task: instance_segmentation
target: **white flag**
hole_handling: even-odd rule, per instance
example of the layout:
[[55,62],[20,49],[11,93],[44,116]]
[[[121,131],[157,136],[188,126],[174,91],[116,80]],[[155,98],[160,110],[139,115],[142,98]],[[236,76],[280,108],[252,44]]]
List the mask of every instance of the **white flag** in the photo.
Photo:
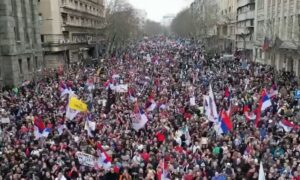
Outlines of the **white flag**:
[[72,110],[68,105],[67,107],[66,114],[66,118],[70,120],[72,120],[76,117],[79,112],[80,111],[74,110]]
[[265,175],[262,162],[260,162],[259,176],[258,180],[265,180]]
[[190,98],[190,104],[191,106],[195,106],[196,104],[195,100],[195,96],[194,96]]
[[218,115],[217,108],[215,103],[214,96],[211,85],[209,87],[208,105],[209,112],[208,117],[208,119],[213,122],[217,122],[218,120]]

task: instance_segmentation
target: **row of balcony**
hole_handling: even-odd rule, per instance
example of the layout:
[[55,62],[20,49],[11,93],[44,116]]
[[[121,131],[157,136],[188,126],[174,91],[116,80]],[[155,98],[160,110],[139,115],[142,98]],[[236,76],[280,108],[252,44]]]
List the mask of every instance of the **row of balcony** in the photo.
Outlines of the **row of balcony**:
[[255,0],[239,0],[237,1],[237,5],[238,9],[240,7],[242,7],[249,4],[255,3]]
[[82,43],[95,44],[97,42],[96,37],[88,36],[75,36],[72,38],[68,38],[62,35],[43,35],[43,44],[67,44]]
[[237,20],[239,21],[243,21],[249,19],[254,19],[254,11],[249,11],[247,12],[238,14],[238,16]]
[[98,9],[98,7],[96,11],[95,7],[90,7],[90,9],[88,8],[83,8],[83,5],[81,8],[78,4],[77,6],[68,2],[66,2],[66,1],[62,3],[62,8],[72,9],[73,10],[87,14],[95,16],[104,17],[104,9],[102,8]]

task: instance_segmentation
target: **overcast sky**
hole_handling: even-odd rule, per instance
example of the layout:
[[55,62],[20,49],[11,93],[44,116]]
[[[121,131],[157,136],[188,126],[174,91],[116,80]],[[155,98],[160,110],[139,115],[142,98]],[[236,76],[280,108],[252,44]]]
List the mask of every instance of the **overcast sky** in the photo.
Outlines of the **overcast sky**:
[[193,0],[129,0],[129,1],[134,7],[138,9],[142,9],[146,10],[148,17],[148,19],[155,20],[153,21],[161,22],[163,16],[169,14],[175,14],[177,13],[184,8],[189,6],[190,4]]

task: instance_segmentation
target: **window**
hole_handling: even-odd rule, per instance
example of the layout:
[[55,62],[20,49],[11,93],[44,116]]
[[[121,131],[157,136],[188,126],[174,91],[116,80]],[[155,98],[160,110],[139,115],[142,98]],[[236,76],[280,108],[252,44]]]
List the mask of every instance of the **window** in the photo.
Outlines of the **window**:
[[255,58],[259,57],[258,56],[258,50],[259,49],[255,48]]
[[41,35],[41,42],[44,43],[44,35]]
[[259,9],[263,9],[264,7],[264,0],[257,0],[257,8]]
[[35,62],[34,61],[35,64],[35,69],[38,69],[38,57],[36,55],[34,60]]
[[15,21],[16,26],[14,27],[15,39],[16,41],[20,41],[20,35],[19,28],[18,17],[17,8],[17,4],[15,0],[12,0],[11,5],[13,14]]
[[18,59],[19,66],[20,74],[23,74],[22,63],[22,59]]
[[263,21],[258,21],[257,30],[257,37],[259,38],[263,38],[264,28],[264,21],[262,20]]
[[254,20],[252,20],[254,19],[250,20],[250,25],[253,26],[254,26]]
[[259,49],[259,58],[262,58],[262,51],[263,50]]
[[29,58],[27,58],[27,62],[28,72],[31,72],[31,59]]

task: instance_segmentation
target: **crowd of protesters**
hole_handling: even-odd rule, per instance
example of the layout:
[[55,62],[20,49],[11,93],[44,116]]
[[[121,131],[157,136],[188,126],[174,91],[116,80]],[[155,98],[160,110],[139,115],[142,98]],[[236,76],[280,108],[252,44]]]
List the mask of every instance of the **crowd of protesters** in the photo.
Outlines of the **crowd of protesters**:
[[[126,48],[121,55],[102,60],[99,66],[74,65],[64,70],[49,72],[37,82],[26,83],[12,90],[3,91],[0,97],[1,117],[0,142],[0,179],[32,179],[41,180],[88,179],[123,180],[144,179],[148,180],[179,179],[189,180],[206,179],[258,179],[260,163],[262,162],[266,179],[289,179],[300,180],[300,151],[299,106],[294,97],[294,92],[298,86],[296,77],[291,73],[275,70],[270,66],[258,64],[250,61],[230,60],[206,56],[204,48],[199,45],[184,41],[172,40],[161,37],[142,40]],[[227,110],[233,126],[231,132],[219,134],[216,130],[215,123],[206,118],[203,97],[208,94],[210,85],[212,87],[218,112]],[[61,97],[60,87],[63,82],[71,90],[84,102],[88,103],[89,111],[80,113],[72,120],[66,118],[67,97]],[[80,164],[76,155],[78,151],[97,156],[97,147],[99,143],[111,160],[111,168],[91,167]],[[275,86],[279,92],[270,98],[273,105],[262,112],[259,122],[245,117],[244,111],[246,105],[250,112],[255,112],[258,108],[262,89],[268,91]],[[136,105],[145,111],[148,121],[144,127],[138,130],[132,128]],[[52,129],[48,137],[34,138],[34,118],[40,118],[46,126]],[[111,89],[109,84],[128,84],[128,92],[120,93]],[[84,127],[87,116],[97,126],[90,136]],[[158,105],[151,111],[145,110],[150,96]],[[284,120],[294,125],[286,129],[279,125]],[[190,138],[183,134],[178,135],[183,128],[188,128]],[[56,128],[64,124],[66,127],[61,134]],[[195,97],[195,104],[190,102],[191,97]],[[93,87],[89,89],[91,82]]]

